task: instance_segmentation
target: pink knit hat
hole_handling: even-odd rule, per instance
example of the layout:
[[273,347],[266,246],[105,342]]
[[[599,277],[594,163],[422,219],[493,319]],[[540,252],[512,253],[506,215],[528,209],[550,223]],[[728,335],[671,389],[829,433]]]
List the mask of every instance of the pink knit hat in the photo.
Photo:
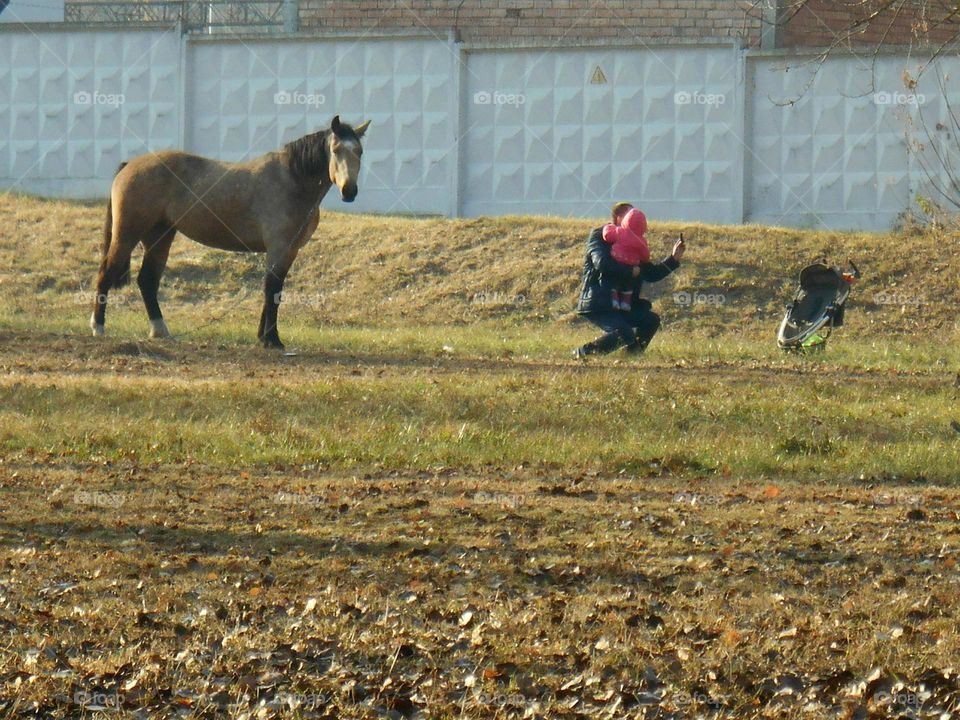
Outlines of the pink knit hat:
[[647,229],[647,220],[644,212],[632,207],[620,220],[618,225],[610,223],[603,227],[603,240],[612,246],[612,252],[614,259],[625,264],[634,265],[649,262],[650,252],[645,236]]

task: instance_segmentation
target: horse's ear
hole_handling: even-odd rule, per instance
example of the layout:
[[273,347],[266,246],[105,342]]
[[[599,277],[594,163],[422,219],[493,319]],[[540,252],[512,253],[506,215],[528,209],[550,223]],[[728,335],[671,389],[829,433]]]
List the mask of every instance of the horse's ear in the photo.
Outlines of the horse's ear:
[[333,118],[331,125],[331,129],[335,134],[339,134],[341,130],[340,116],[338,115]]
[[355,133],[358,138],[362,138],[363,137],[371,122],[370,120],[366,120],[354,129]]

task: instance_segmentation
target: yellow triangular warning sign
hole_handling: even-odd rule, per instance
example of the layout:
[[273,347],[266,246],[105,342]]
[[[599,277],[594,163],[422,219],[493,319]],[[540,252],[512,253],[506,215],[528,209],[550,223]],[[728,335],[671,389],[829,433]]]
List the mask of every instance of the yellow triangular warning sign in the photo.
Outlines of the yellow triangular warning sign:
[[590,80],[591,84],[607,84],[607,78],[601,67],[598,65],[595,70]]

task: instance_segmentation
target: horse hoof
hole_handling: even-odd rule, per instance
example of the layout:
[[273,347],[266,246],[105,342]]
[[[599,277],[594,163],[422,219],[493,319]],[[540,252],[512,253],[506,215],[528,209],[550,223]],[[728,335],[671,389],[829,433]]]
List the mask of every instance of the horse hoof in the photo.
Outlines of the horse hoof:
[[277,338],[263,338],[262,343],[263,347],[266,349],[283,351],[285,348],[284,344]]
[[171,335],[163,319],[156,320],[151,320],[150,338],[155,339],[161,339],[170,338]]
[[95,319],[95,315],[91,315],[90,322],[89,324],[92,331],[94,337],[101,337],[105,335],[105,328],[103,324],[98,324]]

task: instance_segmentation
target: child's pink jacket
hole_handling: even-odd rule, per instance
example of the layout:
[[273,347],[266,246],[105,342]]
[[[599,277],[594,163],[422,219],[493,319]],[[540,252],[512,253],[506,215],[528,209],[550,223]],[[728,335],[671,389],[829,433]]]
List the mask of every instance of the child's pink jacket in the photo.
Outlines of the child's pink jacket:
[[647,225],[646,216],[640,210],[633,208],[622,217],[619,225],[610,223],[603,227],[603,240],[612,245],[611,254],[616,261],[628,265],[637,265],[648,262],[650,257],[650,252],[645,236]]

